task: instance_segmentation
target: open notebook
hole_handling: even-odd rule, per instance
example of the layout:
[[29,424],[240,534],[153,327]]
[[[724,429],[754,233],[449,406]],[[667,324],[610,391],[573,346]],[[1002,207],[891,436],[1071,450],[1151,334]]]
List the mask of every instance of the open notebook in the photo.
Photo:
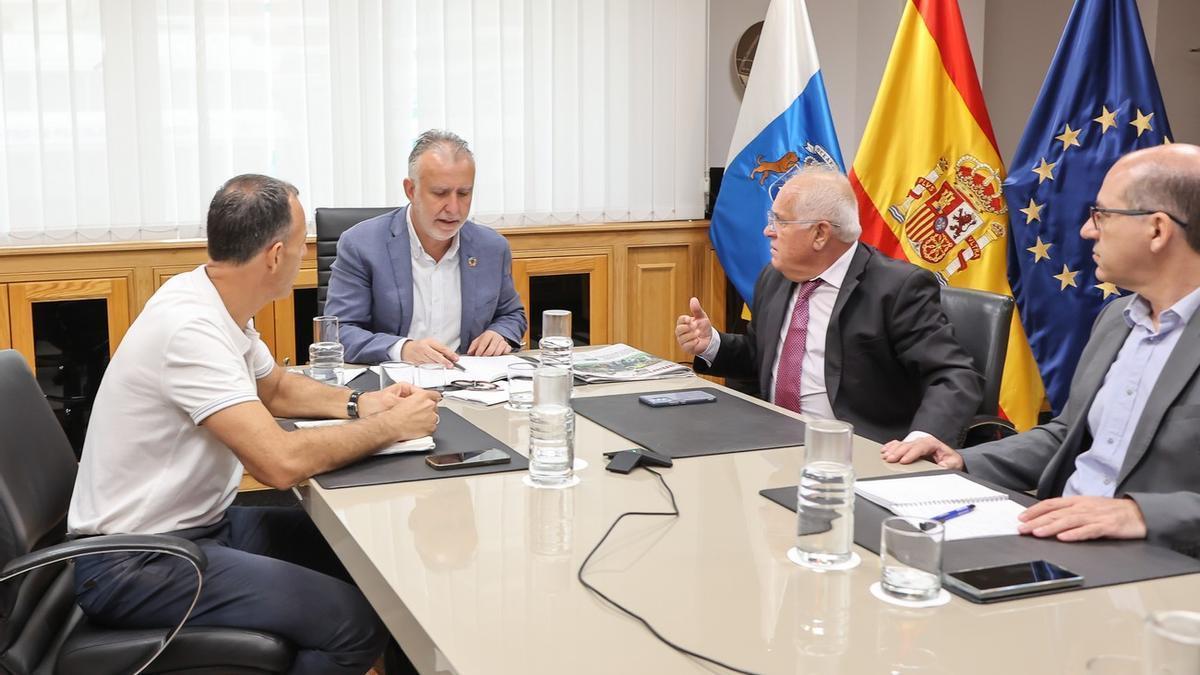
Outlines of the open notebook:
[[[398,441],[377,451],[373,454],[378,456],[385,455],[427,451],[435,448],[435,443],[432,436],[425,436],[405,441]],[[350,423],[353,420],[343,419],[332,419],[328,420],[307,420],[294,422],[297,428],[310,428],[326,426],[332,426]]]
[[950,540],[1007,535],[1017,535],[1018,515],[1026,508],[1011,500],[1005,494],[970,480],[960,475],[947,473],[921,476],[900,477],[856,482],[855,487],[856,494],[891,511],[897,515],[930,518],[968,504],[974,504],[976,510],[945,522],[945,540]]

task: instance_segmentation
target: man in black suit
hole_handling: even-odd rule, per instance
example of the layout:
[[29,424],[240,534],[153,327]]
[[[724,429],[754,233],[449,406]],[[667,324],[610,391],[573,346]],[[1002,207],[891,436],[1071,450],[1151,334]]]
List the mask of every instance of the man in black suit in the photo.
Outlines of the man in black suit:
[[751,322],[745,335],[720,333],[713,329],[697,298],[691,298],[691,314],[678,317],[675,337],[683,349],[694,356],[697,373],[749,377],[757,375],[760,397],[781,406],[816,417],[834,418],[853,423],[856,433],[880,442],[931,436],[953,444],[979,405],[983,383],[969,356],[958,343],[940,305],[940,291],[934,276],[921,268],[888,257],[858,240],[860,231],[856,198],[845,175],[823,167],[808,167],[787,181],[776,198],[763,233],[771,242],[771,261],[756,281]]

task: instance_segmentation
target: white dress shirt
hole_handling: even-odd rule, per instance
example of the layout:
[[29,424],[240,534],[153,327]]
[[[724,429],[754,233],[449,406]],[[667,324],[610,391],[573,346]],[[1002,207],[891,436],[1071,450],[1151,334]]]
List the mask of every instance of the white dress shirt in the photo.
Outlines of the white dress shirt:
[[[800,400],[803,413],[812,417],[831,419],[835,417],[826,385],[824,364],[827,335],[835,303],[858,245],[856,241],[824,271],[815,277],[823,282],[812,293],[809,299],[809,312],[805,353],[803,357],[800,387]],[[801,284],[797,284],[790,297],[785,316],[790,318],[782,323],[771,368],[771,376],[768,386],[768,400],[775,403],[775,388],[780,358]],[[709,347],[698,356],[711,364],[720,349],[720,334],[713,327]],[[904,440],[912,440],[929,434],[914,430]]]
[[406,211],[407,228],[409,233],[413,292],[413,312],[408,334],[401,337],[389,350],[390,359],[399,361],[404,344],[411,339],[433,338],[454,351],[458,351],[460,344],[462,306],[461,283],[461,272],[459,266],[460,237],[456,234],[449,249],[440,261],[436,261],[423,248],[415,232],[409,207]]

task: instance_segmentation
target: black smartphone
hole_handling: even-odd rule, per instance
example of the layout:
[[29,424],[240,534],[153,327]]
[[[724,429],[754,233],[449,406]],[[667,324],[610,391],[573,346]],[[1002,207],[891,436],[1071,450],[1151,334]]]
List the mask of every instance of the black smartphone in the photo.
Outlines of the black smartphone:
[[1022,595],[1081,585],[1085,578],[1053,563],[1043,560],[1038,560],[990,567],[976,568],[944,573],[944,584],[959,590],[974,598],[985,600]]
[[650,394],[639,396],[639,402],[650,407],[664,407],[715,402],[717,398],[712,394],[702,390],[689,390],[691,391],[670,392],[654,394]]
[[438,470],[462,468],[508,463],[511,459],[508,453],[501,449],[493,448],[488,450],[430,455],[425,456],[426,463],[431,467]]

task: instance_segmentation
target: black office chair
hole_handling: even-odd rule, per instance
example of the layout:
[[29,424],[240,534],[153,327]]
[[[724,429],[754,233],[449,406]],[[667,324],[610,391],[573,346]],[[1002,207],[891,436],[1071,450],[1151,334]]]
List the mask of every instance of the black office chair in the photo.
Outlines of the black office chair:
[[317,271],[318,275],[317,296],[317,313],[323,315],[332,264],[336,257],[338,239],[345,231],[362,221],[393,211],[397,207],[348,207],[344,208],[316,208],[315,213],[317,252]]
[[288,671],[295,651],[287,641],[266,633],[231,628],[199,627],[124,630],[105,627],[88,620],[75,602],[73,558],[109,552],[153,552],[180,557],[190,562],[197,573],[197,597],[207,560],[199,547],[185,539],[164,535],[108,535],[65,541],[65,521],[78,465],[70,444],[22,357],[13,350],[0,351],[0,479],[0,672],[16,675],[50,675],[153,673],[261,675]]
[[976,416],[964,429],[959,446],[966,447],[1008,436],[1017,432],[1010,422],[999,417],[999,396],[1014,305],[1011,297],[983,291],[944,286],[941,289],[941,305],[952,326],[960,343],[972,358],[976,369],[982,374],[984,381],[983,397]]

